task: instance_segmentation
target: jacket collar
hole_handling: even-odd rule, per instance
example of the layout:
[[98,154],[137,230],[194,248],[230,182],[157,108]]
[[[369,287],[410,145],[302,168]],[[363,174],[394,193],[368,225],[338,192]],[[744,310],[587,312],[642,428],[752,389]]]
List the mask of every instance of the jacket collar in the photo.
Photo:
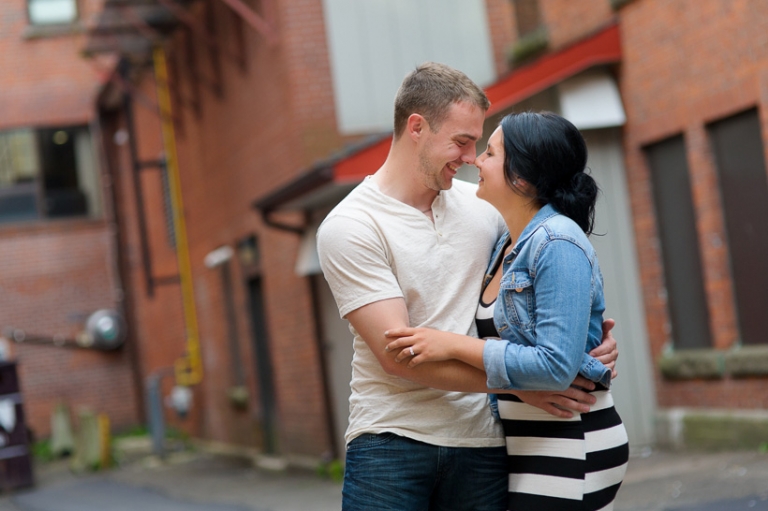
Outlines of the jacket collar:
[[[551,218],[560,214],[552,205],[548,204],[541,208],[523,230],[510,255],[513,254],[517,254],[522,246],[539,227],[546,221]],[[509,233],[505,234],[508,238]]]

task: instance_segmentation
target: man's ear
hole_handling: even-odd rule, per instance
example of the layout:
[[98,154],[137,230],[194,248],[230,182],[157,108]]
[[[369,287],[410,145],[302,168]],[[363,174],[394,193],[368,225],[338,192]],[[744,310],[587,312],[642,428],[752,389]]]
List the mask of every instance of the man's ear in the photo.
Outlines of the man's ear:
[[406,131],[409,136],[415,141],[419,139],[424,130],[428,129],[428,124],[423,116],[417,113],[414,113],[409,116],[406,126]]

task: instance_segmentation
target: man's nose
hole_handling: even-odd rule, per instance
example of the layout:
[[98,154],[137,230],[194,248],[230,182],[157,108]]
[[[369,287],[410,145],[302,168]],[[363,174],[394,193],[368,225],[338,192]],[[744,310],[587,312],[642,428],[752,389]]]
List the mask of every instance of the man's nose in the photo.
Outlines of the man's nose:
[[467,149],[462,155],[461,160],[466,164],[472,164],[475,162],[476,158],[476,154],[475,149],[473,144],[472,147]]

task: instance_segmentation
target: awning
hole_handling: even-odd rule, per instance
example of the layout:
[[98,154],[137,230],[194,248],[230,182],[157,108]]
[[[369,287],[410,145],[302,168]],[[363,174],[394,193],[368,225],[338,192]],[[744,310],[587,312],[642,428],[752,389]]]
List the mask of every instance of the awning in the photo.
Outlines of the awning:
[[[346,150],[344,154],[320,163],[254,203],[254,207],[266,217],[272,212],[280,210],[308,210],[337,202],[366,176],[374,173],[386,159],[392,140],[391,134]],[[492,105],[487,115],[496,114],[589,68],[621,62],[621,51],[618,25],[613,25],[568,47],[542,57],[530,64],[515,70],[485,90]]]

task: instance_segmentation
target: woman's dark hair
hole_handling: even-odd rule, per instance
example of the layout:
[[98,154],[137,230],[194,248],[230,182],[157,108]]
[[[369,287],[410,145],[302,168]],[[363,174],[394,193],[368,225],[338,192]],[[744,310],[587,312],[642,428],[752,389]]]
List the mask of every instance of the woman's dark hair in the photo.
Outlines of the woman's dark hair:
[[594,212],[598,189],[597,184],[591,176],[585,173],[587,158],[587,147],[582,135],[572,123],[562,117],[550,112],[525,112],[506,115],[501,122],[505,153],[504,170],[507,183],[515,190],[514,180],[519,177],[533,186],[536,191],[535,199],[542,205],[550,204],[559,212],[575,221],[587,235],[591,234],[594,224]]

